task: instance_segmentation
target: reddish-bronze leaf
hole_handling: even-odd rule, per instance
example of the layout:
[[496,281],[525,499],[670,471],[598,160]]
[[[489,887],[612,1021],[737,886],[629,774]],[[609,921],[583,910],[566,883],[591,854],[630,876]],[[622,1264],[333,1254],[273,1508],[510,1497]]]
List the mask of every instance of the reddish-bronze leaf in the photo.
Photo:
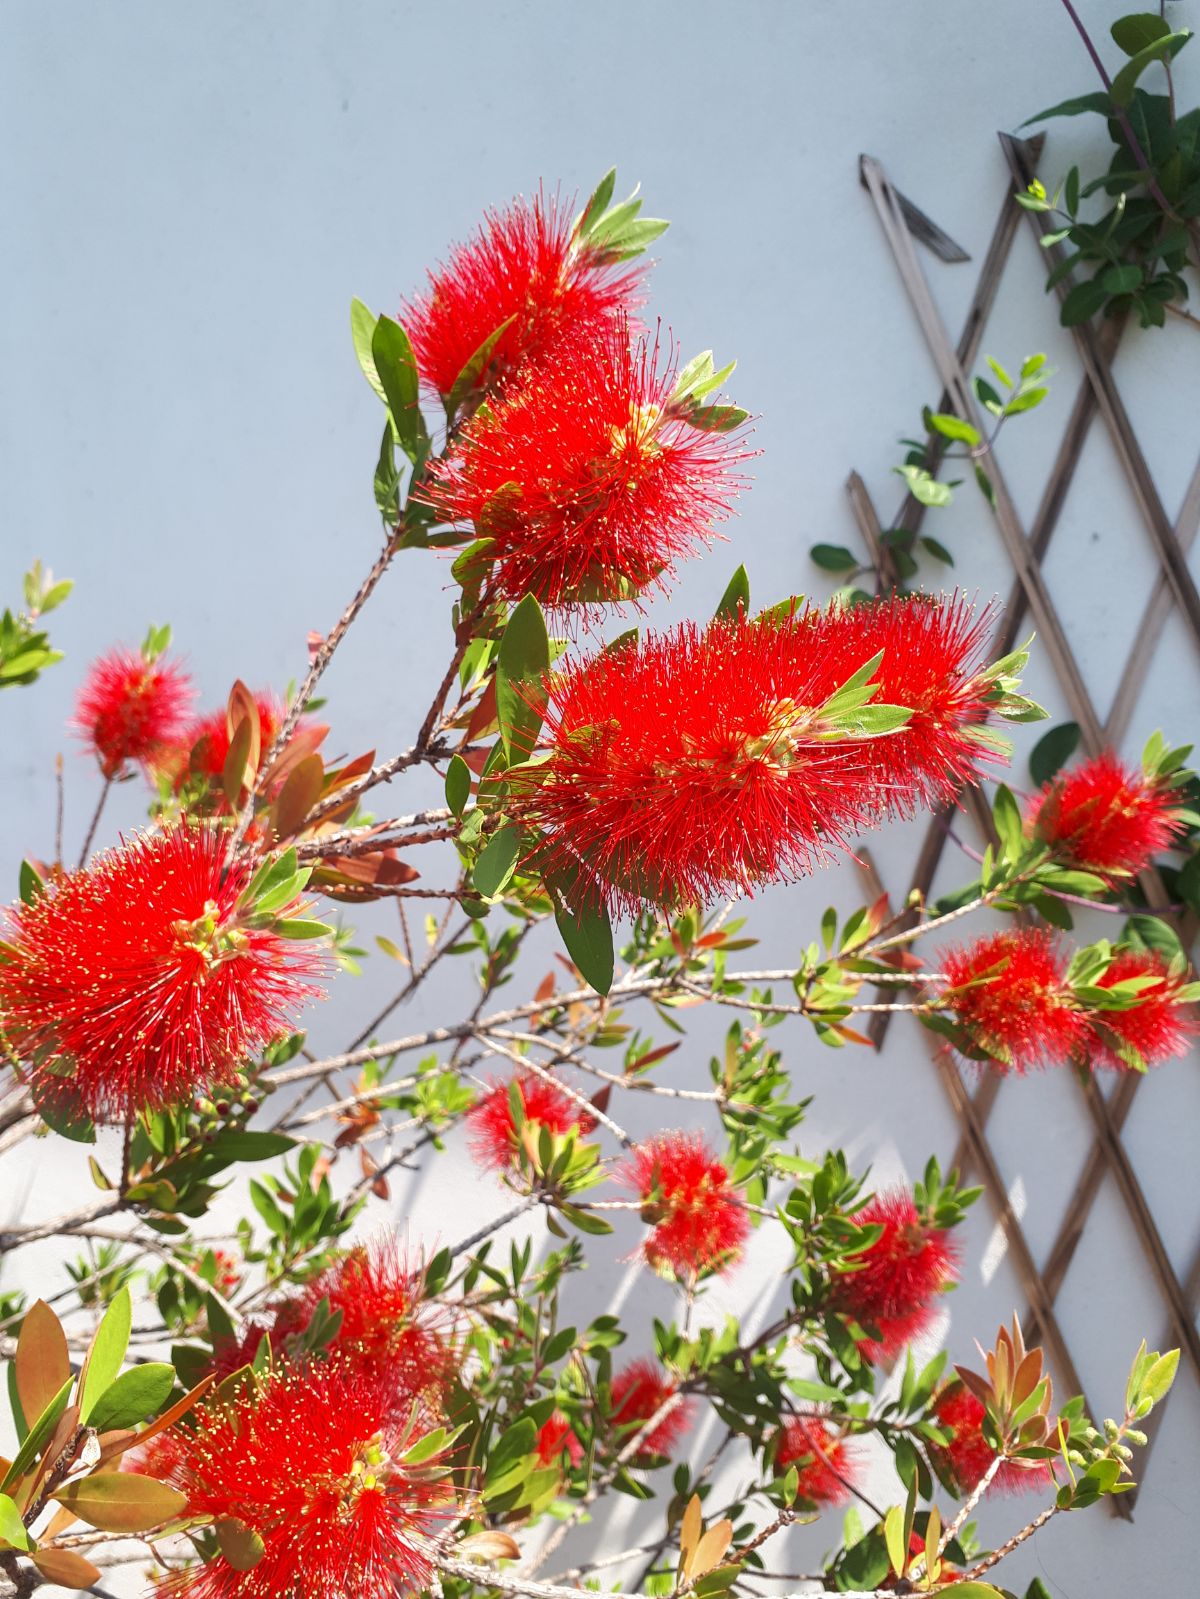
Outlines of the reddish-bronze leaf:
[[316,805],[324,786],[324,764],[319,754],[313,753],[302,758],[290,772],[272,806],[271,819],[278,839],[286,839],[300,830],[310,810]]
[[71,1376],[70,1358],[65,1334],[55,1312],[40,1298],[27,1311],[23,1321],[15,1358],[15,1374],[17,1391],[27,1427],[32,1427]]
[[40,1547],[30,1558],[35,1566],[49,1582],[68,1589],[84,1590],[99,1582],[102,1576],[101,1570],[85,1558],[71,1550]]
[[252,773],[256,773],[261,759],[261,725],[257,704],[253,695],[241,679],[235,681],[228,698],[226,710],[227,732],[232,742],[240,724],[245,721],[250,727],[251,735],[247,753],[247,762]]
[[493,677],[488,683],[477,706],[471,715],[466,728],[466,743],[473,743],[498,724],[498,711],[495,680]]

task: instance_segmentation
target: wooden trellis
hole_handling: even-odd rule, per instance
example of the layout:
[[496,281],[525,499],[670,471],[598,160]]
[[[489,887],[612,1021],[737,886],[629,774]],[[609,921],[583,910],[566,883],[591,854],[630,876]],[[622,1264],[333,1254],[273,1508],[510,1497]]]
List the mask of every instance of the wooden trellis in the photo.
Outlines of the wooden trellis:
[[[1171,524],[1113,377],[1112,364],[1126,327],[1112,320],[1097,328],[1087,322],[1071,331],[1084,374],[1033,522],[1024,528],[994,455],[986,466],[995,491],[991,509],[1016,578],[994,645],[996,656],[1012,650],[1029,619],[1090,754],[1123,741],[1166,620],[1173,608],[1183,618],[1191,643],[1200,654],[1200,597],[1185,558],[1200,529],[1200,460],[1194,471],[1175,524]],[[1047,1256],[1039,1266],[1020,1225],[986,1134],[989,1116],[1005,1078],[987,1073],[972,1093],[946,1048],[928,1034],[929,1053],[961,1129],[955,1163],[982,1180],[1027,1299],[1026,1328],[1044,1341],[1060,1381],[1072,1392],[1085,1392],[1054,1307],[1104,1178],[1111,1177],[1125,1205],[1163,1301],[1165,1323],[1159,1347],[1178,1343],[1193,1378],[1200,1381],[1200,1342],[1194,1319],[1200,1292],[1200,1245],[1181,1281],[1121,1137],[1142,1078],[1129,1072],[1106,1099],[1089,1075],[1078,1080],[1081,1103],[1094,1138]],[[1091,427],[1101,417],[1133,495],[1159,568],[1107,719],[1097,711],[1043,576],[1042,566]],[[1001,208],[958,344],[952,345],[916,253],[915,237],[945,261],[965,259],[950,239],[892,187],[879,161],[862,156],[860,169],[943,389],[937,409],[981,426],[969,375],[1024,215],[1037,242],[1043,224],[1016,202],[1035,176],[1043,139],[1019,140],[1002,134],[999,139],[1010,172]],[[878,515],[857,472],[846,483],[854,517],[886,589],[898,576]],[[950,808],[933,817],[919,854],[911,887],[927,897],[949,835]],[[983,841],[992,838],[990,812],[978,791],[969,791],[962,806]],[[927,508],[909,496],[892,526],[916,535]],[[1158,873],[1147,872],[1140,884],[1150,906],[1167,915],[1168,897]],[[885,891],[867,852],[861,866],[874,895]],[[934,472],[948,441],[935,434],[927,443]],[[1189,948],[1197,931],[1191,917],[1174,923]],[[890,1015],[875,1016],[872,1039],[881,1048]],[[1115,1511],[1128,1516],[1135,1495],[1110,1500]],[[1040,260],[1057,265],[1062,246],[1046,252],[1037,244]],[[1073,287],[1070,275],[1057,285],[1061,298]],[[1164,1406],[1152,1416],[1151,1445]]]

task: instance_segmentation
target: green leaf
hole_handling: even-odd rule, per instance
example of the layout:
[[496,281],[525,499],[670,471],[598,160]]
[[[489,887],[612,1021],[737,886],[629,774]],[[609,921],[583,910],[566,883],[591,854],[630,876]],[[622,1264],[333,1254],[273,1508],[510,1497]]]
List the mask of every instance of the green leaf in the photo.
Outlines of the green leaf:
[[1190,29],[1167,33],[1137,52],[1111,81],[1110,94],[1113,104],[1119,107],[1127,107],[1132,100],[1137,81],[1145,70],[1155,62],[1173,58],[1186,44],[1192,36]]
[[992,1585],[975,1581],[969,1581],[945,1587],[939,1587],[936,1591],[940,1599],[1005,1599],[1005,1595]]
[[495,347],[514,319],[510,316],[486,338],[469,359],[455,380],[444,400],[447,417],[453,420],[466,399],[480,386],[491,360]]
[[22,860],[19,871],[19,896],[22,903],[26,905],[32,904],[44,891],[44,881],[33,866],[28,860]]
[[735,621],[749,616],[750,590],[748,574],[744,565],[739,565],[730,580],[715,612],[716,617]]
[[100,1432],[134,1427],[157,1414],[169,1395],[175,1383],[175,1371],[171,1365],[163,1363],[146,1363],[132,1367],[120,1375],[98,1399],[91,1413],[89,1424]]
[[295,1147],[295,1140],[283,1134],[267,1131],[231,1129],[218,1134],[217,1142],[205,1153],[218,1156],[224,1162],[242,1161],[255,1162],[270,1159],[286,1153]]
[[743,408],[732,404],[715,403],[705,406],[693,406],[687,411],[685,419],[689,425],[699,430],[720,433],[731,432],[743,425],[749,419],[749,412]]
[[251,1180],[249,1187],[251,1202],[270,1231],[280,1238],[286,1238],[289,1230],[288,1221],[272,1194],[259,1182]]
[[1042,111],[1027,119],[1021,126],[1026,127],[1038,122],[1061,116],[1071,116],[1091,112],[1095,112],[1107,117],[1111,115],[1112,106],[1108,94],[1102,91],[1096,91],[1084,95],[1070,98]]
[[846,547],[823,543],[818,543],[810,548],[810,557],[815,564],[824,570],[839,573],[856,569],[860,563],[858,557]]
[[380,399],[387,404],[387,395],[379,377],[372,351],[372,341],[378,319],[363,302],[354,297],[351,303],[351,329],[355,352],[364,375]]
[[0,1491],[6,1490],[22,1477],[47,1442],[65,1411],[75,1379],[71,1377],[64,1384],[62,1388],[29,1429],[0,1484]]
[[57,1489],[56,1497],[80,1518],[99,1530],[122,1532],[138,1532],[147,1531],[174,1519],[185,1511],[188,1502],[183,1494],[152,1478],[131,1472],[114,1471],[93,1473]]
[[1163,956],[1169,964],[1177,961],[1186,966],[1186,955],[1178,935],[1170,925],[1156,916],[1145,914],[1138,914],[1127,918],[1124,927],[1124,938],[1136,948],[1154,950]]
[[264,1542],[259,1534],[239,1520],[232,1518],[222,1518],[215,1522],[213,1528],[221,1553],[232,1568],[240,1572],[250,1571],[259,1563],[265,1550]]
[[909,492],[919,503],[929,506],[942,506],[951,502],[952,490],[949,485],[939,482],[925,469],[909,463],[892,469],[905,479]]
[[1041,404],[1049,394],[1049,388],[1036,386],[1021,390],[1004,406],[1004,416],[1009,417],[1029,411]]
[[1011,860],[1017,859],[1024,852],[1024,835],[1020,810],[1010,790],[1005,785],[999,784],[993,804],[993,821],[1006,857]]
[[586,982],[601,995],[608,995],[616,968],[612,926],[606,909],[595,886],[589,884],[581,872],[573,874],[561,869],[545,881],[554,903],[556,924],[568,952]]
[[907,1544],[904,1535],[904,1524],[905,1518],[903,1506],[894,1505],[887,1512],[884,1523],[885,1542],[893,1571],[902,1577],[906,1568],[908,1556]]
[[1138,1392],[1140,1400],[1150,1399],[1155,1402],[1161,1400],[1169,1390],[1174,1380],[1180,1359],[1180,1349],[1175,1349],[1159,1357],[1149,1369],[1141,1381]]
[[330,936],[333,930],[329,925],[316,920],[301,918],[289,918],[275,921],[272,925],[272,929],[279,937],[297,941],[312,940]]
[[1029,770],[1034,783],[1040,787],[1052,779],[1071,757],[1079,746],[1081,737],[1080,727],[1075,722],[1067,722],[1050,730],[1040,738],[1031,751],[1029,758]]
[[617,170],[615,166],[608,170],[593,191],[584,209],[575,223],[575,232],[580,235],[586,235],[590,228],[604,213],[610,204],[615,188],[616,174]]
[[549,639],[543,614],[535,597],[527,594],[512,612],[498,646],[495,683],[499,725],[506,755],[526,760],[532,751],[542,720],[544,700],[541,678],[550,666]]
[[8,1546],[28,1552],[36,1548],[36,1544],[25,1527],[19,1510],[14,1502],[8,1495],[0,1493],[0,1537]]
[[127,1352],[132,1320],[131,1298],[128,1286],[122,1286],[110,1303],[92,1341],[83,1369],[80,1398],[81,1420],[85,1425],[90,1423],[93,1410],[119,1373]]
[[519,859],[523,834],[519,826],[508,823],[491,836],[478,858],[472,872],[472,882],[475,889],[486,898],[493,898],[499,894],[511,878]]
[[1114,295],[1131,292],[1141,285],[1143,276],[1141,268],[1131,263],[1112,267],[1103,273],[1100,280],[1102,285],[1109,294]]
[[981,433],[972,424],[955,415],[946,413],[931,413],[928,419],[932,428],[946,438],[963,442],[971,446],[977,446],[981,441]]
[[1060,318],[1062,325],[1068,327],[1079,325],[1089,320],[1104,304],[1109,297],[1109,292],[1098,277],[1077,285],[1068,293],[1061,307]]
[[923,548],[937,560],[949,566],[954,566],[953,557],[949,550],[937,540],[927,535],[921,535],[919,542]]
[[579,1230],[589,1235],[606,1235],[613,1232],[613,1225],[600,1216],[563,1201],[558,1207],[561,1215]]
[[52,585],[42,597],[39,609],[41,614],[44,615],[55,609],[67,598],[74,588],[74,580],[66,579]]
[[1110,27],[1111,36],[1120,49],[1128,56],[1132,57],[1171,33],[1170,25],[1157,13],[1143,12],[1128,15],[1117,20]]
[[472,776],[470,769],[461,756],[454,755],[449,764],[445,780],[445,794],[448,807],[457,818],[461,818],[470,795]]
[[418,403],[419,381],[416,360],[406,332],[397,321],[383,315],[378,319],[371,340],[371,353],[385,394],[397,441],[410,460],[415,460],[427,433]]

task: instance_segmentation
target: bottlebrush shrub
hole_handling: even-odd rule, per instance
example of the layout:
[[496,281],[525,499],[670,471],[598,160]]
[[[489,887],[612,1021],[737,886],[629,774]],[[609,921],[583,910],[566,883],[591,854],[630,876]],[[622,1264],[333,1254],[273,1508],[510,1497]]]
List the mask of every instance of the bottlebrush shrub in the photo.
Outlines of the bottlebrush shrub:
[[[786,1528],[829,1511],[822,1582],[845,1593],[924,1591],[997,1599],[969,1512],[992,1484],[1029,1486],[1030,1518],[1006,1542],[1014,1549],[1048,1517],[1127,1489],[1144,1418],[1169,1389],[1178,1354],[1139,1351],[1116,1415],[1093,1428],[1077,1398],[1055,1406],[1040,1352],[1004,1327],[977,1372],[913,1355],[965,1264],[954,1231],[977,1194],[930,1159],[919,1181],[875,1192],[841,1152],[803,1143],[804,1057],[784,1058],[784,1016],[831,1047],[864,1046],[859,1011],[905,1009],[982,1069],[1144,1067],[1180,1053],[1193,1033],[1196,990],[1173,912],[1195,878],[1185,752],[1152,740],[1139,778],[1109,755],[1058,779],[1024,808],[996,784],[991,845],[942,902],[829,911],[770,968],[742,958],[755,941],[729,897],[818,870],[868,830],[986,783],[1006,752],[999,724],[1041,714],[1019,690],[1026,651],[994,659],[991,612],[950,595],[843,594],[823,608],[787,595],[756,613],[740,567],[712,618],[602,641],[607,603],[639,598],[705,545],[739,485],[743,413],[714,397],[728,375],[707,351],[676,374],[628,317],[647,280],[643,249],[663,232],[609,174],[580,212],[544,195],[491,215],[396,321],[353,305],[353,347],[386,416],[372,474],[384,545],[341,617],[308,639],[308,674],[287,696],[234,683],[222,711],[181,726],[182,686],[156,628],[137,659],[107,655],[87,677],[80,714],[105,780],[80,861],[25,860],[0,944],[0,1157],[37,1135],[73,1140],[97,1193],[5,1219],[0,1333],[13,1337],[11,1443],[0,1467],[0,1588],[93,1587],[132,1539],[147,1591],[203,1599],[348,1599],[541,1591],[584,1599],[593,1587],[711,1599],[796,1567]],[[404,744],[332,758],[314,690],[391,563],[440,556],[454,595],[441,685]],[[395,1002],[348,1025],[347,1049],[321,1057],[296,1023],[327,977],[367,958],[350,924],[330,934],[303,897],[398,903],[398,928],[374,948],[401,968]],[[389,1181],[453,1145],[461,1161],[437,1238],[397,1237]],[[476,965],[457,1012],[424,1031],[389,1039],[394,1008],[456,958]],[[611,1492],[642,1501],[641,1553],[557,1551],[584,1517],[608,1526]],[[737,1293],[763,1232],[777,1290],[752,1329],[705,1299],[717,1279]],[[121,841],[102,834],[108,779],[147,778],[148,828]],[[50,1239],[65,1258],[57,1313],[20,1289],[28,1247]],[[738,1010],[708,1066],[683,1024],[704,1003]],[[36,677],[35,611],[55,595],[38,576],[17,634],[14,682]],[[583,1270],[631,1274],[619,1311],[586,1312]],[[1072,938],[1077,902],[1113,917],[1109,940]],[[388,815],[365,808],[410,779],[415,797]],[[548,962],[539,927],[553,923],[564,949]],[[444,807],[417,782],[433,769],[445,785]],[[34,818],[29,848],[50,852]]]

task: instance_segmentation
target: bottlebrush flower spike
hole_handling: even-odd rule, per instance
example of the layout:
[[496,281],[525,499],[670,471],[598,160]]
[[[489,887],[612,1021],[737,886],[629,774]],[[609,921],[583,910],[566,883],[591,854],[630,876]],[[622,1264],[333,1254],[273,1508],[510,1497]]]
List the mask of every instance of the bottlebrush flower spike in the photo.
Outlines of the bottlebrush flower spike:
[[[650,1358],[635,1361],[613,1376],[610,1389],[611,1405],[609,1421],[619,1432],[614,1442],[615,1452],[620,1452],[645,1423],[650,1422],[663,1405],[677,1393],[677,1387]],[[693,1407],[689,1399],[682,1398],[645,1434],[631,1460],[634,1465],[647,1465],[659,1456],[670,1456],[691,1424]]]
[[540,1464],[545,1467],[560,1464],[565,1453],[572,1468],[576,1467],[583,1461],[584,1449],[568,1418],[561,1410],[555,1410],[539,1430],[535,1442],[535,1452]]
[[1176,841],[1187,825],[1171,781],[1157,772],[1132,771],[1110,750],[1047,782],[1026,810],[1026,830],[1065,864],[1103,874],[1136,874]]
[[959,1027],[958,1047],[971,1058],[984,1059],[1004,1070],[1023,1072],[1037,1066],[1060,1064],[1082,1056],[1089,1040],[1088,1020],[1078,996],[1067,980],[1067,963],[1053,935],[1041,929],[1025,928],[988,935],[962,948],[945,951],[941,959],[946,986],[938,1001]]
[[428,292],[403,305],[401,313],[423,380],[445,398],[470,362],[484,352],[472,386],[500,377],[567,334],[603,332],[621,313],[628,313],[641,299],[642,272],[620,266],[649,243],[649,219],[619,218],[607,210],[613,186],[607,177],[607,195],[598,190],[576,223],[557,198],[539,194],[532,203],[520,197],[502,211],[491,211],[471,242],[454,247],[446,264],[430,274]]
[[214,1522],[221,1552],[203,1564],[165,1578],[157,1592],[180,1599],[272,1599],[302,1591],[307,1599],[389,1599],[424,1589],[431,1575],[430,1542],[451,1511],[453,1491],[436,1458],[419,1466],[406,1464],[404,1455],[432,1431],[429,1417],[398,1412],[387,1382],[329,1360],[239,1384],[233,1396],[205,1405],[196,1415],[196,1430],[175,1429],[164,1435],[155,1454],[156,1471],[187,1495],[191,1515]]
[[[932,1415],[939,1427],[952,1431],[953,1435],[945,1445],[929,1444],[929,1449],[940,1475],[952,1484],[960,1496],[966,1496],[978,1485],[996,1458],[996,1452],[984,1437],[982,1425],[986,1412],[984,1404],[959,1381],[955,1380],[945,1385],[933,1400]],[[996,1472],[989,1486],[989,1492],[1016,1492],[1043,1488],[1051,1481],[1051,1473],[1047,1462],[1031,1463],[1024,1467],[1005,1460]]]
[[724,1165],[717,1160],[701,1135],[672,1132],[658,1135],[636,1149],[621,1172],[624,1180],[634,1188],[642,1201],[642,1218],[651,1228],[641,1250],[651,1268],[686,1285],[732,1266],[740,1257],[749,1229],[749,1217]]
[[[1089,1004],[1089,1055],[1094,1063],[1120,1069],[1141,1070],[1185,1054],[1200,1028],[1195,1004],[1200,988],[1186,981],[1186,970],[1175,971],[1157,951],[1123,948],[1113,952],[1104,970],[1080,987],[1080,996]],[[1120,1009],[1104,1002],[1103,995],[1122,1000]],[[1095,947],[1107,954],[1107,945]]]
[[[978,634],[959,602],[894,599],[853,609],[765,614],[747,623],[719,618],[702,631],[689,624],[617,646],[547,678],[546,760],[509,779],[520,787],[515,808],[522,819],[545,835],[539,853],[545,870],[585,871],[609,905],[632,910],[702,903],[772,881],[793,879],[832,859],[852,834],[937,796],[945,798],[976,769],[982,720],[1007,713],[1010,690],[974,668]],[[888,698],[920,703],[914,727]]]
[[6,916],[6,942],[0,945],[0,1008],[6,1040],[39,1104],[85,1110],[92,1118],[122,1121],[147,1108],[160,1108],[236,1080],[239,1066],[286,1028],[302,1004],[317,993],[309,979],[321,969],[320,956],[301,941],[324,929],[295,917],[307,874],[297,871],[293,852],[261,867],[252,884],[249,868],[229,861],[226,834],[178,822],[99,855],[87,868],[64,874]]
[[280,1307],[272,1342],[276,1346],[284,1336],[307,1328],[323,1300],[330,1313],[341,1318],[328,1347],[346,1363],[385,1373],[398,1387],[415,1396],[428,1389],[440,1393],[451,1380],[456,1362],[445,1314],[426,1299],[423,1273],[406,1262],[394,1242],[388,1241],[369,1248],[357,1248],[307,1286],[299,1298]]
[[[481,1164],[502,1171],[518,1161],[527,1139],[536,1142],[539,1129],[546,1128],[552,1135],[563,1136],[573,1132],[584,1137],[595,1128],[595,1120],[576,1102],[555,1085],[534,1073],[518,1073],[508,1081],[493,1084],[468,1112],[472,1151]],[[513,1099],[519,1099],[522,1125],[518,1128]]]
[[734,466],[748,454],[730,434],[746,414],[731,406],[701,407],[694,391],[709,392],[716,381],[709,356],[696,377],[662,368],[657,347],[640,338],[632,343],[626,323],[619,321],[601,337],[562,339],[542,357],[526,364],[510,386],[468,422],[447,459],[431,462],[422,495],[445,522],[473,525],[476,534],[492,541],[483,557],[493,570],[495,591],[514,603],[530,592],[549,609],[633,599],[653,583],[663,583],[679,559],[694,553],[710,539],[714,523],[724,520],[740,485]]
[[856,1483],[857,1459],[841,1434],[824,1419],[793,1417],[781,1428],[774,1456],[775,1476],[783,1477],[791,1466],[796,1466],[798,1474],[796,1498],[810,1501],[820,1506],[834,1506],[847,1502]]
[[79,694],[72,726],[95,753],[103,775],[110,779],[118,776],[132,762],[148,769],[158,765],[182,736],[183,723],[194,693],[190,680],[179,666],[145,646],[137,653],[119,647],[93,662]]
[[949,1233],[923,1218],[908,1190],[899,1189],[878,1195],[853,1217],[857,1224],[881,1226],[882,1234],[865,1250],[852,1257],[854,1268],[838,1276],[832,1294],[833,1306],[879,1336],[869,1336],[857,1346],[868,1361],[892,1357],[929,1327],[935,1316],[937,1298],[956,1282],[957,1248]]

